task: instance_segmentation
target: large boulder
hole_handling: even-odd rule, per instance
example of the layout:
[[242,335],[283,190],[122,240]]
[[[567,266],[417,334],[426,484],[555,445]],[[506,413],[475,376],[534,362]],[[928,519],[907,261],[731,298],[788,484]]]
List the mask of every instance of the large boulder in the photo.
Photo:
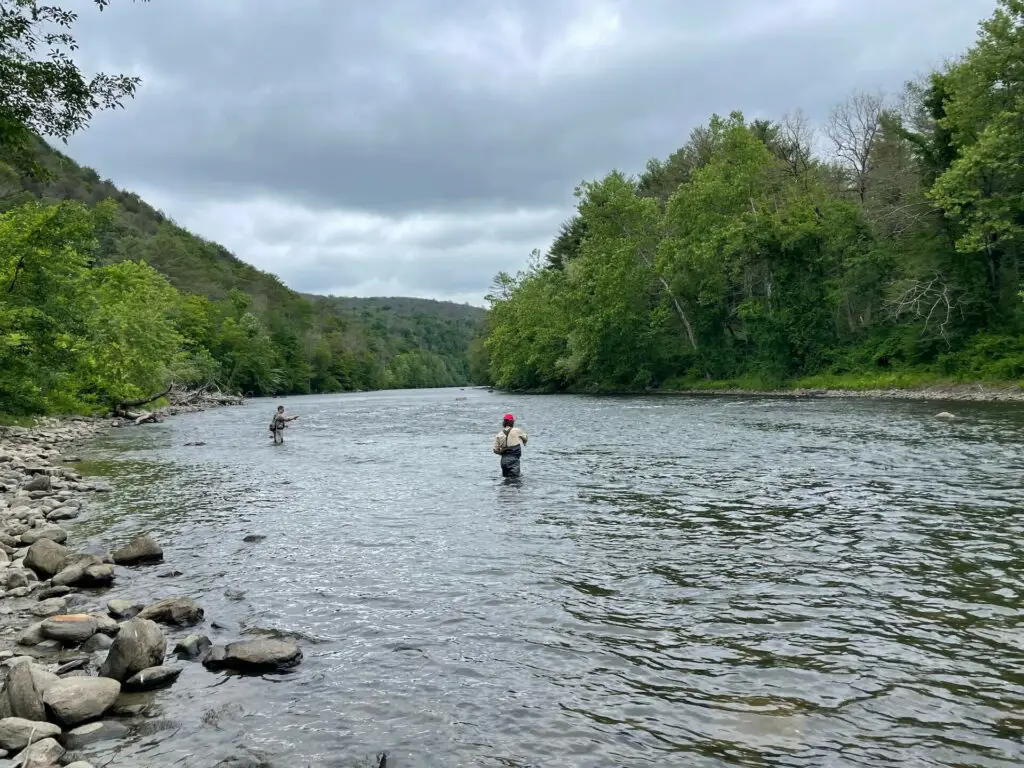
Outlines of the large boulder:
[[99,675],[123,682],[141,671],[162,665],[166,650],[166,641],[162,632],[155,622],[141,617],[137,617],[123,624],[108,653],[99,671]]
[[190,598],[184,597],[176,597],[158,601],[146,607],[139,613],[137,617],[151,620],[160,623],[181,626],[190,626],[198,623],[204,618],[204,609],[196,602]]
[[72,614],[51,617],[42,622],[41,633],[45,638],[55,640],[68,645],[77,645],[83,643],[95,634],[99,628],[97,620],[93,617],[85,614]]
[[216,648],[202,662],[210,669],[229,669],[241,672],[261,673],[286,670],[299,664],[302,659],[302,650],[296,645],[285,641],[267,638],[261,638],[231,643],[221,649]]
[[163,560],[163,551],[157,542],[148,535],[141,535],[131,540],[128,544],[112,553],[112,557],[115,564],[127,566],[132,565],[159,562]]
[[30,568],[42,577],[51,577],[57,574],[65,568],[69,555],[68,550],[60,544],[52,540],[43,538],[37,541],[30,546],[24,560],[25,566]]
[[61,727],[44,721],[32,721],[16,717],[10,717],[0,720],[0,748],[14,752],[22,750],[31,742],[35,742],[47,738],[58,738],[61,734]]
[[11,714],[16,717],[32,721],[46,721],[46,716],[42,694],[37,690],[31,670],[31,662],[27,659],[22,659],[13,665],[8,674],[6,688]]
[[43,698],[45,705],[52,714],[55,721],[65,727],[70,727],[102,717],[116,702],[121,692],[120,682],[106,677],[70,677],[49,686]]

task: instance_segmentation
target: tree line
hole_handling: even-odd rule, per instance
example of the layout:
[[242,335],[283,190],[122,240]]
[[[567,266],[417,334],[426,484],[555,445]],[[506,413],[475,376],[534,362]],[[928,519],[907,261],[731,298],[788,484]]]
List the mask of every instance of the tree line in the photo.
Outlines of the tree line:
[[731,382],[763,387],[796,382],[908,382],[929,377],[1012,380],[1024,377],[1024,312],[1020,272],[1024,217],[1024,0],[1001,0],[992,16],[981,23],[976,44],[947,66],[908,84],[896,98],[858,92],[836,106],[820,130],[798,111],[773,121],[747,120],[741,112],[712,117],[666,160],[652,160],[638,176],[615,171],[576,188],[576,213],[563,224],[546,255],[535,251],[527,268],[516,275],[499,273],[491,290],[485,336],[473,346],[473,375],[503,388],[533,390],[635,390]]
[[[246,395],[274,395],[466,384],[470,378],[468,348],[479,328],[483,312],[472,307],[413,300],[354,300],[302,295],[288,289],[278,278],[251,267],[217,244],[193,235],[133,194],[126,192],[52,148],[41,136],[60,141],[85,128],[95,111],[117,107],[134,94],[138,78],[102,73],[87,79],[73,62],[75,13],[39,0],[1,0],[0,5],[0,413],[88,412],[159,393],[172,383],[190,387],[207,385]],[[110,1],[93,0],[100,10]]]

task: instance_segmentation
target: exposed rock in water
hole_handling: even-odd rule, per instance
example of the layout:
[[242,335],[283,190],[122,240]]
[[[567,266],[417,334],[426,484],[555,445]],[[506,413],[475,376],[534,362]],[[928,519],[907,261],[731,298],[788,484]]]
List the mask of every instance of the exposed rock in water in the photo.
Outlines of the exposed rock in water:
[[190,626],[198,623],[203,619],[204,611],[200,605],[189,597],[176,597],[158,601],[146,607],[140,612],[139,617],[160,623],[181,626]]
[[70,750],[79,750],[92,744],[99,742],[121,739],[129,733],[129,728],[122,723],[110,720],[89,723],[71,730],[63,739],[65,747]]
[[117,619],[129,619],[138,615],[145,606],[140,603],[134,603],[128,600],[117,599],[107,602],[107,608],[110,615]]
[[61,680],[48,688],[42,699],[58,723],[66,727],[72,726],[99,718],[114,705],[121,691],[120,682],[106,677],[74,677]]
[[297,645],[280,640],[262,638],[258,639],[233,642],[220,649],[214,647],[203,662],[210,669],[230,669],[235,671],[256,673],[286,670],[299,664],[302,658],[302,651]]
[[188,636],[176,644],[173,651],[176,656],[181,659],[198,659],[204,655],[212,647],[212,643],[209,638],[204,635],[197,635],[193,634]]
[[56,640],[65,644],[81,644],[98,632],[98,623],[95,618],[84,614],[70,614],[72,615],[55,616],[42,622],[41,633],[45,638]]
[[115,564],[126,566],[140,564],[155,563],[163,560],[163,551],[157,542],[147,535],[141,535],[131,540],[128,544],[112,553],[112,557]]
[[61,734],[61,727],[44,721],[32,721],[16,717],[10,717],[0,720],[0,748],[10,751],[19,751],[24,749],[29,743],[48,738],[58,738]]
[[93,653],[111,648],[113,641],[109,636],[97,633],[88,639],[82,646],[82,651],[88,653]]
[[137,616],[124,624],[113,643],[107,656],[100,669],[99,674],[122,682],[134,675],[148,668],[160,666],[164,659],[166,648],[166,640],[158,625],[152,621]]
[[128,691],[141,691],[152,690],[172,684],[180,675],[182,671],[181,667],[159,666],[146,669],[134,675],[124,683],[124,689]]
[[67,566],[52,578],[53,585],[92,587],[110,586],[114,579],[114,567],[108,564],[97,563],[92,557]]
[[267,538],[265,535],[257,534],[250,534],[243,537],[243,542],[248,543],[259,543],[263,541]]
[[37,599],[41,601],[56,597],[64,597],[74,592],[73,588],[61,585],[44,588],[38,591],[36,595]]
[[953,414],[945,411],[937,414],[936,418],[950,419],[954,419],[957,417]]
[[25,566],[30,568],[42,577],[51,577],[61,572],[66,566],[69,554],[67,549],[60,544],[49,539],[40,539],[30,546],[25,557]]

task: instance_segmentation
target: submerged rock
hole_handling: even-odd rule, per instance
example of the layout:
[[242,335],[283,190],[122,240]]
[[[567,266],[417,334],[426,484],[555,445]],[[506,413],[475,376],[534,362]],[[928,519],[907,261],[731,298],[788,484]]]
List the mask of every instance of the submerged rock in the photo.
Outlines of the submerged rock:
[[159,562],[163,560],[163,551],[157,542],[148,535],[141,535],[131,540],[128,544],[112,553],[114,563],[120,565],[133,565]]
[[67,733],[63,740],[66,748],[70,750],[79,750],[92,744],[99,742],[121,739],[129,733],[129,728],[122,723],[110,720],[89,723],[75,728]]

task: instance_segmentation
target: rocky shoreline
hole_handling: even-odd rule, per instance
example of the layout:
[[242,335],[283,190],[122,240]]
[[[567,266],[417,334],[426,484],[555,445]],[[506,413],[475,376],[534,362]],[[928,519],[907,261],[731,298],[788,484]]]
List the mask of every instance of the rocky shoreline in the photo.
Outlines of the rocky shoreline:
[[918,388],[858,389],[790,389],[768,390],[728,389],[685,389],[660,392],[667,395],[740,396],[755,397],[806,398],[854,398],[948,402],[1024,402],[1024,390],[1018,385],[957,384],[928,386]]
[[[106,485],[83,478],[75,469],[75,450],[111,427],[137,423],[133,420],[76,418],[65,420],[43,420],[33,427],[0,427],[0,697],[0,768],[94,768],[109,763],[119,741],[144,726],[152,699],[176,681],[186,663],[202,664],[211,674],[260,674],[284,672],[302,662],[302,651],[296,644],[273,638],[246,639],[215,646],[199,629],[206,619],[203,607],[186,595],[138,596],[131,600],[104,600],[105,591],[118,580],[130,580],[132,570],[164,563],[162,547],[148,535],[137,536],[111,552],[76,548],[64,526],[87,512],[90,497],[110,491]],[[242,758],[217,764],[237,768],[261,764]],[[170,415],[199,407],[164,412]]]

